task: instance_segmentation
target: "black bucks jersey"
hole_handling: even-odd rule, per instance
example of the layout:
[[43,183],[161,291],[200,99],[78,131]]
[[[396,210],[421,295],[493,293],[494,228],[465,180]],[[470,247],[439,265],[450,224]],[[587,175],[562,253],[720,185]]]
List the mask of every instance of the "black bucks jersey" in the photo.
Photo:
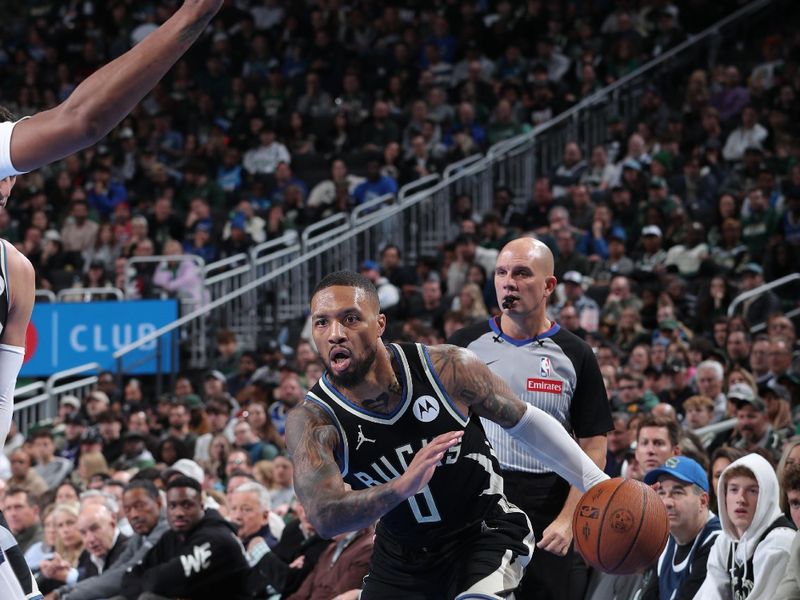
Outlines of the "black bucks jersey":
[[344,480],[354,489],[364,489],[388,482],[405,471],[416,453],[438,435],[457,430],[465,431],[460,443],[449,449],[426,487],[381,518],[382,528],[397,541],[412,546],[423,546],[432,539],[454,533],[482,520],[489,510],[500,502],[505,511],[520,511],[505,502],[498,464],[478,419],[462,414],[440,383],[431,363],[427,348],[420,344],[390,344],[388,348],[401,368],[402,400],[394,413],[386,415],[371,412],[348,401],[324,375],[308,394],[307,399],[320,405],[331,417],[339,431],[341,442],[337,457]]

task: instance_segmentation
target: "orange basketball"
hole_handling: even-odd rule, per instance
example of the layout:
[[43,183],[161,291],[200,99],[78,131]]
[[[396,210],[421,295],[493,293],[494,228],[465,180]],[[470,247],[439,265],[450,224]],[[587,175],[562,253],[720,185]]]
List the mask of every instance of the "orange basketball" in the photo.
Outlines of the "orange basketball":
[[669,527],[666,510],[661,500],[652,488],[639,481],[615,478],[603,482],[588,490],[580,500],[573,517],[573,534],[576,548],[589,564],[607,573],[616,574],[632,574],[656,563],[667,542]]

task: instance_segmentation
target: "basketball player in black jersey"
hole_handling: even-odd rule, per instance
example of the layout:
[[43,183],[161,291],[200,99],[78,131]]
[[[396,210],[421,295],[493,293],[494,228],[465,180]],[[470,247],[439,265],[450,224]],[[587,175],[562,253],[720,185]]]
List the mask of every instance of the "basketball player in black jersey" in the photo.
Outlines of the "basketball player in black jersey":
[[[186,0],[173,16],[132,49],[86,78],[62,104],[17,122],[6,109],[0,106],[0,208],[7,203],[17,176],[53,162],[96,143],[124,118],[167,72],[199,36],[222,5],[224,0]],[[0,239],[0,449],[4,444],[12,420],[14,387],[24,357],[26,333],[34,302],[35,274],[30,261],[6,241]],[[42,598],[21,553],[0,512],[0,600],[14,600]]]
[[472,352],[453,346],[426,346],[418,344],[383,344],[381,338],[386,326],[374,285],[361,275],[343,271],[326,276],[317,286],[311,300],[312,334],[327,370],[302,403],[287,416],[286,438],[295,466],[295,490],[317,532],[326,537],[366,527],[379,519],[371,568],[361,596],[363,600],[420,599],[512,598],[533,550],[530,524],[525,514],[506,500],[497,462],[476,415],[491,419],[504,427],[538,457],[582,491],[607,478],[554,419],[542,411],[519,400]]

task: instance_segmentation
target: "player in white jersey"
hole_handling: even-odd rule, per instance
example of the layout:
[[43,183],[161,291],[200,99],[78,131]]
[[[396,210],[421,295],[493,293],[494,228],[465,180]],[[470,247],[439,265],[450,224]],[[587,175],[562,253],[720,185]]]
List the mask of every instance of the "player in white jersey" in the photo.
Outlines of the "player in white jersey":
[[[4,207],[8,201],[17,176],[58,160],[96,143],[121,121],[167,72],[199,36],[222,5],[224,0],[186,0],[175,14],[134,48],[100,69],[78,85],[66,101],[52,109],[18,120],[0,106],[0,206]],[[31,263],[8,242],[0,240],[0,288],[0,326],[0,449],[4,444],[12,421],[14,388],[24,355],[26,333],[34,302],[35,276]],[[0,512],[0,600],[36,599],[42,597]]]

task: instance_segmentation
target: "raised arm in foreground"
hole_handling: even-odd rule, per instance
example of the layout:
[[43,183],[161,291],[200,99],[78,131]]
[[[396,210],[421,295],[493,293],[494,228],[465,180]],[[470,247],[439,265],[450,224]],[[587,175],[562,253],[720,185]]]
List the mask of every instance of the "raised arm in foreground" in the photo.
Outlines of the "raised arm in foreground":
[[351,491],[345,485],[335,458],[336,449],[339,443],[339,433],[324,410],[307,400],[289,413],[286,426],[286,440],[294,465],[294,478],[295,492],[306,510],[309,519],[321,536],[329,538],[340,533],[358,530],[371,524],[402,502],[419,492],[431,479],[437,465],[447,450],[460,440],[463,431],[447,433],[439,436],[417,453],[403,474],[387,483],[378,485],[365,490]]
[[[80,84],[62,104],[18,123],[14,129],[11,141],[11,162],[18,172],[27,172],[57,160],[93,144],[102,138],[128,114],[190,47],[223,4],[223,0],[186,0],[180,9],[160,27],[132,49],[94,73]],[[13,174],[5,172],[0,178]]]

